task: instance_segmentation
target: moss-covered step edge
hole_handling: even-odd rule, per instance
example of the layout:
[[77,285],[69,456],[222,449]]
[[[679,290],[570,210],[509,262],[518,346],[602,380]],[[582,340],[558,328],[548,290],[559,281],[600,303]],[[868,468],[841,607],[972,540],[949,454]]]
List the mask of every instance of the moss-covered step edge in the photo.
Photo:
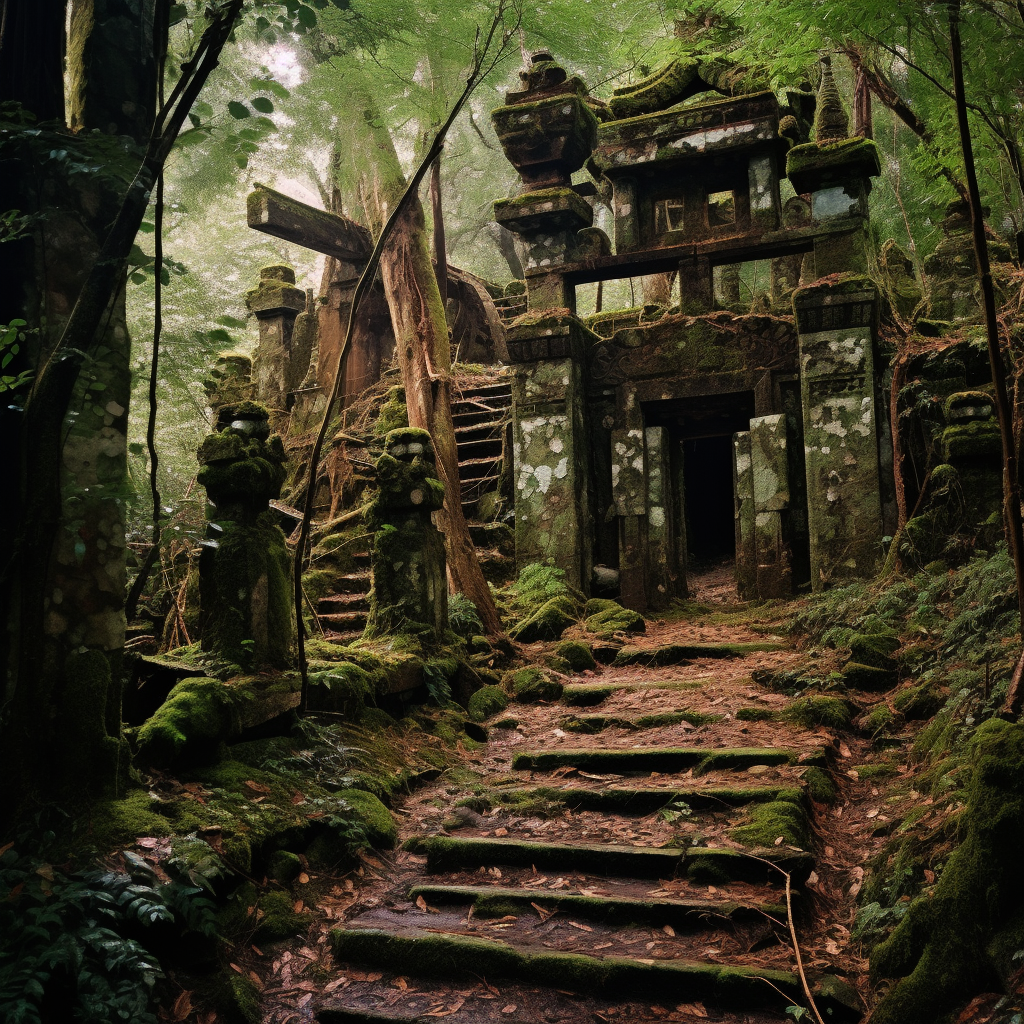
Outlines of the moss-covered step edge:
[[[322,1007],[316,1013],[316,1024],[436,1024],[438,1017],[422,1013],[404,1014],[393,1010],[385,1011],[354,1010],[337,1007]],[[538,1020],[515,1016],[515,1024],[543,1024]]]
[[781,1008],[796,1001],[801,990],[797,976],[788,972],[674,960],[658,961],[559,952],[522,950],[498,939],[436,934],[409,928],[393,932],[350,925],[330,932],[334,954],[341,962],[354,962],[405,975],[442,977],[456,979],[505,977],[528,983],[552,985],[561,990],[569,988],[586,992],[600,991],[608,993],[673,992],[690,1000],[713,1000],[724,1005]]
[[783,877],[774,865],[791,874],[798,885],[807,879],[814,866],[814,857],[808,853],[779,849],[746,851],[720,848],[636,847],[612,844],[573,843],[563,844],[500,838],[459,838],[447,836],[411,837],[403,845],[404,849],[427,857],[426,872],[433,874],[499,864],[609,876],[662,879],[684,874],[697,880],[728,881],[779,881]]
[[729,770],[744,769],[757,765],[803,764],[822,767],[825,763],[825,754],[819,751],[803,757],[797,751],[779,748],[746,748],[652,747],[624,749],[564,749],[549,751],[523,751],[514,755],[511,766],[515,770],[547,771],[566,766],[593,772],[609,772],[618,774],[659,772],[670,773],[692,769],[697,773],[720,769]]
[[802,802],[804,791],[797,787],[719,787],[674,789],[658,788],[587,789],[572,787],[541,787],[504,788],[491,796],[502,804],[516,804],[532,799],[545,800],[571,809],[614,813],[625,812],[642,815],[651,813],[676,802],[683,802],[693,810],[720,810],[752,803],[767,803],[779,800]]
[[560,722],[560,727],[566,731],[593,734],[612,727],[617,727],[635,731],[676,725],[685,722],[696,727],[716,723],[724,717],[719,714],[706,714],[698,712],[678,711],[680,712],[663,712],[637,716],[596,715],[564,716]]
[[651,690],[684,690],[699,689],[707,680],[695,680],[649,681],[610,684],[599,683],[575,684],[565,684],[562,693],[561,702],[567,706],[590,707],[599,704],[617,692],[628,693]]
[[787,649],[785,645],[767,641],[735,644],[670,644],[653,647],[623,646],[617,653],[612,664],[618,666],[640,665],[658,667],[700,659],[723,659],[744,657],[748,654],[778,651]]
[[421,896],[429,903],[446,905],[472,903],[475,915],[481,917],[496,917],[508,914],[532,914],[534,905],[570,913],[575,916],[617,923],[628,922],[658,926],[684,924],[698,927],[715,926],[712,919],[734,921],[767,916],[785,922],[787,913],[784,905],[767,903],[721,902],[696,899],[642,898],[615,896],[589,896],[577,894],[563,894],[535,889],[496,888],[491,886],[435,885],[412,886],[408,895],[413,901]]

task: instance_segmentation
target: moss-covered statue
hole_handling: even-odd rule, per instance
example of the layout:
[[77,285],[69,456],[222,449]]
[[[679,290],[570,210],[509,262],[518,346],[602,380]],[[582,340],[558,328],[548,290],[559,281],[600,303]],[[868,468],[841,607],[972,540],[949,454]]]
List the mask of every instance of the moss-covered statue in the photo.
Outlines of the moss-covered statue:
[[268,501],[278,497],[285,478],[285,454],[280,437],[270,434],[267,409],[250,401],[219,409],[215,432],[205,436],[198,450],[199,483],[206,488],[209,503],[207,536],[200,559],[200,591],[202,650],[250,671],[266,667],[287,668],[291,651],[292,613],[289,553]]
[[444,487],[436,475],[435,458],[430,435],[424,430],[406,427],[390,431],[386,436],[386,449],[376,463],[378,491],[368,511],[368,523],[375,532],[371,550],[373,581],[366,635],[370,637],[414,632],[428,639],[440,639],[448,627],[447,579],[443,539],[432,520],[432,514],[443,506]]

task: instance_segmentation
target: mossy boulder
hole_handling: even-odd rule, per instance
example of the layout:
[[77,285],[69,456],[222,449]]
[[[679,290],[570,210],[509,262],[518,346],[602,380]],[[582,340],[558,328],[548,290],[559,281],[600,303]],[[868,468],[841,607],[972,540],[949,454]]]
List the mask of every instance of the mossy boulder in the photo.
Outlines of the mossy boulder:
[[764,708],[745,707],[738,710],[735,715],[736,720],[749,722],[768,721],[773,719],[776,715],[770,709]]
[[851,719],[850,711],[845,702],[837,697],[825,695],[812,695],[794,701],[783,710],[779,717],[783,720],[809,729],[819,726],[837,729],[844,729],[849,727]]
[[567,640],[559,643],[555,649],[556,655],[565,661],[570,669],[575,672],[590,671],[596,669],[596,662],[588,645],[578,641]]
[[854,635],[849,642],[851,653],[851,661],[858,664],[891,670],[895,669],[895,661],[893,656],[900,646],[899,638],[883,634],[866,634],[860,633]]
[[861,717],[858,724],[863,733],[873,737],[883,733],[893,732],[898,726],[899,720],[889,706],[883,703],[878,705]]
[[895,686],[898,679],[895,669],[884,668],[866,665],[850,661],[844,668],[842,674],[844,683],[851,689],[873,692],[884,692]]
[[141,726],[137,738],[139,762],[148,766],[164,768],[182,759],[196,760],[211,756],[216,750],[218,743],[238,729],[239,716],[232,690],[222,681],[205,677],[189,677],[176,684],[165,702],[148,721]]
[[892,697],[893,708],[902,715],[906,721],[917,721],[931,718],[942,706],[945,698],[940,690],[933,683],[927,682],[900,691]]
[[469,699],[467,708],[470,718],[479,722],[505,710],[509,703],[509,695],[498,685],[485,685],[473,693]]
[[261,897],[257,905],[257,915],[260,920],[252,939],[257,942],[272,942],[287,939],[297,935],[304,935],[310,923],[311,915],[294,911],[294,899],[289,893],[281,891],[272,891]]
[[838,797],[838,789],[830,774],[820,767],[813,766],[806,769],[803,775],[803,780],[808,794],[814,802],[822,804],[833,804]]
[[732,838],[749,846],[770,848],[775,846],[780,837],[784,843],[804,849],[808,842],[809,825],[806,810],[798,799],[782,799],[754,805],[750,809],[748,823],[729,831]]
[[518,622],[509,632],[512,639],[522,643],[557,640],[563,632],[577,621],[578,611],[577,603],[570,595],[562,594],[549,599],[534,612]]
[[310,708],[342,714],[351,719],[357,719],[363,715],[367,706],[373,703],[376,692],[375,680],[366,670],[355,664],[342,662],[326,670],[309,673],[308,701]]
[[267,871],[269,877],[282,884],[287,884],[295,880],[302,871],[302,862],[298,855],[285,850],[278,850],[270,856]]
[[586,604],[584,627],[591,633],[602,639],[610,639],[617,633],[645,633],[646,625],[642,615],[635,611],[623,607],[615,601],[602,599],[592,599]]
[[966,755],[974,766],[967,789],[966,806],[957,824],[962,843],[952,854],[930,895],[915,900],[893,933],[871,955],[872,980],[899,979],[877,1005],[872,1016],[873,1024],[937,1024],[952,1020],[959,1007],[979,992],[1000,991],[1017,965],[1014,955],[1024,944],[1024,882],[1020,869],[1020,850],[1024,842],[1024,726],[991,719],[978,727]]
[[502,687],[519,703],[535,703],[541,701],[553,702],[559,700],[563,691],[563,686],[549,677],[545,672],[535,666],[508,672],[503,677]]
[[377,796],[359,789],[347,789],[339,795],[353,813],[354,817],[362,826],[365,831],[367,841],[374,848],[393,849],[397,843],[398,834],[393,815]]

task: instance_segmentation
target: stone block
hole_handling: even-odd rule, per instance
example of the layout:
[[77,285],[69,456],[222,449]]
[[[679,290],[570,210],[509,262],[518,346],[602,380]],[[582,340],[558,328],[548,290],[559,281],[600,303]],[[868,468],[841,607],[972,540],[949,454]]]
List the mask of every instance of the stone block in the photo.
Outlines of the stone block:
[[753,477],[751,459],[751,440],[749,431],[733,434],[733,472],[734,494],[735,544],[736,555],[735,568],[738,593],[741,599],[747,600],[756,596],[755,517],[753,497]]

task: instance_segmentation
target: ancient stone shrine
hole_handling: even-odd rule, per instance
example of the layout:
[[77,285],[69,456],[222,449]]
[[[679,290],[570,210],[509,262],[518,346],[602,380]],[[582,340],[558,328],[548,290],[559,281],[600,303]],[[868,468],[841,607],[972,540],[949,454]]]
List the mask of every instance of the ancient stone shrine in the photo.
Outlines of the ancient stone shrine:
[[214,431],[204,438],[198,450],[198,482],[206,488],[208,500],[208,526],[199,561],[202,650],[251,671],[267,666],[284,669],[289,666],[293,628],[290,558],[269,502],[279,496],[285,477],[285,455],[280,436],[271,434],[267,409],[251,401],[219,408]]
[[448,627],[448,591],[443,538],[431,518],[444,504],[444,486],[437,477],[433,445],[428,431],[402,427],[386,434],[384,453],[376,460],[377,491],[367,514],[367,524],[374,532],[371,553],[373,580],[366,633],[368,637],[416,633],[426,640],[440,640]]
[[[777,598],[809,584],[815,589],[872,571],[885,530],[880,451],[889,447],[874,361],[878,290],[867,274],[868,198],[880,162],[872,141],[852,136],[826,59],[817,96],[807,86],[775,94],[723,59],[681,56],[649,78],[617,91],[608,104],[589,97],[585,84],[542,51],[521,74],[522,84],[492,116],[499,140],[521,178],[522,194],[495,203],[495,220],[518,235],[525,251],[528,310],[509,329],[507,343],[513,370],[516,546],[518,563],[547,562],[562,567],[573,585],[588,589],[595,564],[619,569],[622,602],[638,610],[663,607],[686,592],[686,558],[734,552],[741,595]],[[583,318],[576,315],[576,289],[590,282],[677,278],[675,301]],[[734,311],[743,264],[771,260],[771,292],[756,313]],[[593,227],[595,195],[609,195],[614,238]],[[573,184],[573,175],[584,166],[597,184]]]

